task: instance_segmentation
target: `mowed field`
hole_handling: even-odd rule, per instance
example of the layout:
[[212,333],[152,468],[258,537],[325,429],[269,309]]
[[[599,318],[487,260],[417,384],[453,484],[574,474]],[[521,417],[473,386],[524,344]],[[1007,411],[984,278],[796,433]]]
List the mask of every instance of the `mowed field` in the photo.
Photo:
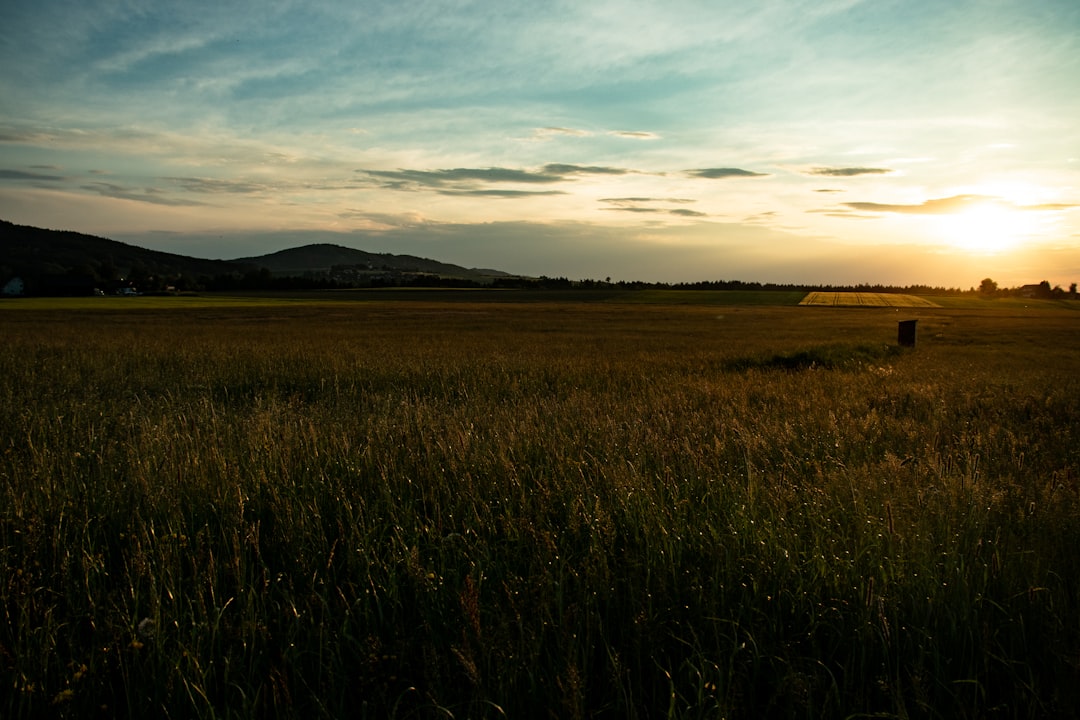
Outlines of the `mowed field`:
[[1071,717],[1080,703],[1080,337],[1077,313],[1059,309],[909,309],[920,328],[917,348],[896,348],[896,308],[841,309],[755,306],[395,301],[301,302],[4,310],[0,323],[0,717],[336,718]]
[[821,292],[815,291],[807,294],[799,304],[806,306],[850,306],[873,307],[938,307],[937,303],[927,298],[913,295],[903,294],[859,292]]

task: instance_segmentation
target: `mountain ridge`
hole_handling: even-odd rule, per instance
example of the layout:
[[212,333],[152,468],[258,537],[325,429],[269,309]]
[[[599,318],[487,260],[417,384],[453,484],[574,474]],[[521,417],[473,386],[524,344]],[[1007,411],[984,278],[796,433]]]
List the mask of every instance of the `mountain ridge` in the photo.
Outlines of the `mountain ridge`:
[[337,267],[352,267],[365,266],[370,270],[390,270],[402,272],[423,272],[450,276],[480,278],[487,277],[505,277],[509,274],[500,271],[465,267],[417,256],[386,253],[374,253],[331,243],[313,243],[257,256],[238,258],[231,262],[259,265],[275,273],[292,272],[328,272]]
[[189,288],[204,280],[266,273],[276,278],[303,278],[331,283],[394,283],[421,276],[484,283],[512,275],[496,270],[469,268],[417,256],[370,252],[328,243],[317,243],[285,249],[262,255],[225,260],[213,260],[145,248],[137,245],[69,230],[55,230],[21,225],[0,219],[0,285],[17,276],[27,280],[27,291],[64,294],[88,292],[95,287],[125,282]]

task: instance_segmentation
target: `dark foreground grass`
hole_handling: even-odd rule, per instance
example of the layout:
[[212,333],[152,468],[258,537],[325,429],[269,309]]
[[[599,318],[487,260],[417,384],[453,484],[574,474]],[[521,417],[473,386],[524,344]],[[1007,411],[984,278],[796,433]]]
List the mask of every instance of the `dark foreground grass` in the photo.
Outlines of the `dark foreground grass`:
[[1080,487],[1080,383],[1074,370],[1080,344],[1074,313],[1018,314],[920,310],[920,347],[894,351],[895,311],[411,303],[71,314],[27,311],[0,317],[0,717],[457,717],[1069,717],[1080,704]]

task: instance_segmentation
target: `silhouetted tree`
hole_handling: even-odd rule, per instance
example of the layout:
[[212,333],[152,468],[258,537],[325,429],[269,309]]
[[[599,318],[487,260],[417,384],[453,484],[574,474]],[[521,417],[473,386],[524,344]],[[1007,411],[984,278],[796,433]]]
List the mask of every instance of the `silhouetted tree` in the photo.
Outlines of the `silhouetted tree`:
[[996,294],[998,287],[997,283],[990,278],[986,278],[981,281],[979,291],[983,296],[991,297]]

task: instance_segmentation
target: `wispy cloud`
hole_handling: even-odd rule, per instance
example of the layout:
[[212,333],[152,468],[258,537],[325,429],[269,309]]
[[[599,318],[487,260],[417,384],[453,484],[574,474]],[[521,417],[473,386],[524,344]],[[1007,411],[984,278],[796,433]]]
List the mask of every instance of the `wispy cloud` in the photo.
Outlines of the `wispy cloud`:
[[562,194],[561,191],[529,191],[490,186],[509,184],[552,184],[572,180],[585,175],[624,175],[634,171],[624,168],[605,166],[590,166],[556,163],[549,163],[536,170],[499,167],[477,168],[461,168],[430,170],[400,169],[391,171],[362,169],[355,172],[374,180],[379,188],[403,191],[433,191],[448,195],[506,197]]
[[616,197],[614,198],[604,198],[599,201],[606,203],[621,206],[635,205],[643,203],[665,203],[686,204],[698,202],[694,199],[680,198],[646,197]]
[[684,217],[707,217],[707,213],[684,208],[677,208],[655,207],[656,204],[674,204],[678,205],[694,203],[694,199],[678,198],[622,197],[620,198],[604,198],[599,201],[611,206],[602,209],[612,211],[647,214],[652,213],[666,214]]
[[204,178],[182,177],[171,177],[166,179],[178,183],[185,191],[200,194],[218,194],[222,193],[237,194],[250,194],[264,192],[270,189],[268,185],[237,180],[225,180]]
[[562,164],[552,163],[544,166],[543,170],[546,173],[564,176],[593,174],[602,175],[624,175],[632,171],[624,168],[600,166],[584,166],[568,164]]
[[108,197],[167,206],[198,206],[206,204],[195,201],[167,196],[164,192],[156,188],[134,189],[111,183],[99,182],[82,185],[82,189]]
[[543,196],[560,195],[567,194],[562,191],[553,190],[547,191],[535,191],[504,189],[440,189],[435,191],[442,195],[455,196],[490,197],[501,198],[517,198],[535,196]]
[[587,137],[593,134],[587,130],[565,127],[544,127],[534,129],[533,134],[534,139],[547,140],[557,136],[574,137]]
[[638,131],[612,130],[607,134],[617,137],[636,140],[655,140],[660,138],[660,135],[656,133],[647,131]]
[[856,167],[817,167],[808,171],[809,175],[839,177],[851,177],[865,175],[879,175],[892,173],[893,170],[886,168]]
[[52,182],[63,181],[65,178],[61,176],[22,171],[18,170],[0,169],[0,180],[36,181],[43,182]]
[[1068,210],[1079,206],[1074,204],[1062,203],[1049,203],[1029,205],[1016,204],[999,197],[971,194],[973,195],[960,195],[936,199],[931,199],[915,204],[889,204],[870,202],[856,202],[842,203],[846,206],[856,210],[881,213],[920,214],[946,214],[960,212],[975,207],[990,205],[1021,211],[1035,211],[1040,212]]
[[917,214],[945,214],[957,212],[988,202],[995,201],[991,197],[975,195],[961,195],[944,198],[927,200],[921,203],[913,204],[890,204],[871,202],[853,202],[843,203],[848,207],[857,210],[884,213]]
[[686,172],[689,176],[707,179],[719,179],[749,177],[765,177],[769,175],[768,173],[761,173],[738,168],[732,168],[711,168],[690,170]]
[[374,170],[358,170],[358,172],[385,182],[384,186],[393,189],[408,189],[415,187],[437,188],[464,182],[553,183],[564,180],[563,174],[542,171],[538,172],[508,168],[490,167],[488,168],[461,168],[434,170],[398,170],[394,171]]
[[1016,209],[1032,211],[1061,211],[1074,209],[1080,207],[1078,204],[1062,203],[1043,203],[1045,204],[1027,205],[1020,205],[1014,206]]
[[659,208],[638,206],[616,206],[612,207],[604,208],[604,210],[613,211],[644,214],[666,212],[668,212]]
[[49,140],[49,133],[43,131],[33,130],[23,127],[12,125],[0,125],[0,143],[17,144],[34,144]]

